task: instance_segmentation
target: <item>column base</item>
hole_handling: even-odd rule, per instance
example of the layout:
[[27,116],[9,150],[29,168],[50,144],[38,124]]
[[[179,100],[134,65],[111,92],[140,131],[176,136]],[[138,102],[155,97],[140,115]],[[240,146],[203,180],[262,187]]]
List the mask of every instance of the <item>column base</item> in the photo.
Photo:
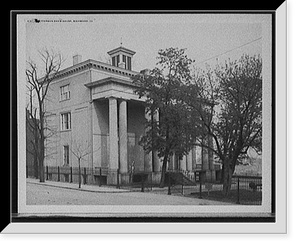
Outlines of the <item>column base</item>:
[[107,176],[107,185],[117,185],[118,181],[117,176],[117,172],[110,172]]

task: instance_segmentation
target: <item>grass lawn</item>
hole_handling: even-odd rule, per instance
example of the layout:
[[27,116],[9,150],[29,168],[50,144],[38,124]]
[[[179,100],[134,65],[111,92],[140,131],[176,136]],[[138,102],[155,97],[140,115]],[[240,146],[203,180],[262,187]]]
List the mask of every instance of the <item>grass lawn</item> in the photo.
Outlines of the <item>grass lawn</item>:
[[[239,192],[239,198],[240,204],[247,205],[261,205],[262,197],[262,192],[260,191],[252,191],[244,189],[240,189]],[[222,191],[218,190],[220,191],[210,191],[209,193],[206,191],[201,193],[203,199],[218,200],[216,201],[231,202],[236,203],[238,199],[237,190],[232,190],[230,191],[228,196],[226,197],[223,196]],[[199,196],[199,193],[192,193],[193,196]]]

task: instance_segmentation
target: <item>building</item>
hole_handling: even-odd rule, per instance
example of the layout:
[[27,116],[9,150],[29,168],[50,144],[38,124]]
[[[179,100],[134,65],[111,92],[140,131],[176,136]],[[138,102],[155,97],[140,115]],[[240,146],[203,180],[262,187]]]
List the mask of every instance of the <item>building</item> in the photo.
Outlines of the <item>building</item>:
[[[48,168],[60,167],[60,176],[72,166],[74,175],[78,164],[76,154],[80,153],[85,156],[81,161],[81,167],[85,168],[84,172],[89,174],[87,183],[96,183],[101,179],[106,184],[126,183],[130,181],[130,172],[152,172],[152,181],[159,181],[162,163],[155,154],[152,162],[152,154],[146,154],[138,142],[144,132],[145,112],[144,99],[139,97],[134,91],[137,86],[132,83],[131,77],[138,73],[132,70],[132,60],[135,52],[121,46],[108,52],[111,59],[111,64],[90,60],[82,61],[82,57],[76,54],[73,58],[73,66],[62,70],[51,84],[44,110],[47,114],[46,121],[48,128],[55,134],[46,140],[45,159],[46,173],[52,175]],[[192,177],[195,169],[205,169],[212,180],[215,176],[212,153],[196,148],[180,161],[176,156],[170,161],[168,169],[184,171],[186,175]],[[61,180],[70,181],[69,175],[66,173]]]

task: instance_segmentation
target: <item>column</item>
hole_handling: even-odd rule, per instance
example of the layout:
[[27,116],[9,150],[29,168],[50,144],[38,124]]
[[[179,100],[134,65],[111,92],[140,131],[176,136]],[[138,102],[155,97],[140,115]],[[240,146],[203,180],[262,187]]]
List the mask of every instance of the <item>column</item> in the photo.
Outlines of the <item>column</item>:
[[186,159],[186,166],[188,171],[192,171],[193,170],[192,161],[192,150],[187,154]]
[[194,146],[191,151],[192,153],[192,169],[195,169],[196,167],[196,151]]
[[[147,158],[148,158],[149,164],[149,170],[153,171],[154,172],[159,172],[162,165],[162,160],[161,162],[157,154],[157,151],[153,151],[155,152],[150,152],[150,153]],[[150,112],[147,113],[145,108],[145,119],[146,117],[147,121],[151,121],[158,122],[159,120],[159,112],[157,111],[154,112],[152,117]],[[149,127],[149,129],[145,129],[145,131],[147,131],[152,127]]]
[[[208,171],[209,169],[209,159],[208,148],[204,148],[203,146],[202,151],[202,164],[203,170]],[[208,137],[205,137],[205,139],[203,139],[204,144],[207,145],[208,145]]]
[[186,171],[187,169],[186,156],[183,156],[182,160],[179,160],[179,162],[181,170],[182,170]]
[[[154,152],[151,152],[147,154],[148,153],[144,152],[144,165],[145,163],[144,169],[146,172],[150,172],[154,171]],[[151,122],[152,120],[151,114],[148,110],[147,112],[147,108],[145,106],[145,120],[146,118],[147,122]],[[148,127],[147,129],[146,125],[144,131],[146,135],[147,130],[148,131],[151,131],[151,127]]]
[[126,173],[128,172],[128,168],[127,151],[127,104],[126,100],[121,100],[119,107],[119,140],[120,140],[119,144],[120,152],[120,172],[122,173]]
[[[212,170],[214,170],[214,161],[213,154],[214,154],[212,150],[209,149],[208,152],[209,169]],[[213,140],[212,136],[209,136],[208,139],[208,145],[209,147],[213,147]]]
[[[216,179],[216,174],[214,166],[214,158],[213,154],[214,154],[212,150],[209,149],[208,152],[208,160],[210,172],[212,182],[213,181],[217,180]],[[208,145],[209,147],[213,147],[213,140],[212,136],[209,136],[208,139]]]
[[110,139],[109,146],[110,153],[109,158],[109,164],[111,169],[118,169],[118,165],[119,157],[118,159],[119,154],[118,145],[118,131],[117,112],[117,99],[112,97],[110,98],[109,99],[109,141]]
[[[154,154],[154,171],[157,172],[161,170],[162,164],[163,163],[158,156],[157,151],[155,151]],[[159,119],[159,112],[160,111],[156,110],[153,115],[153,119],[158,125]]]

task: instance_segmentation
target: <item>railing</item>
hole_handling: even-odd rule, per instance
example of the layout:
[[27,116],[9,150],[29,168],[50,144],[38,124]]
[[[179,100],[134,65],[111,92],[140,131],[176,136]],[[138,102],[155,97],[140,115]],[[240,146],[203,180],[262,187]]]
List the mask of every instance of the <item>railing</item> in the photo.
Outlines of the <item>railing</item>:
[[[206,199],[220,201],[228,203],[250,205],[261,205],[262,201],[262,176],[233,176],[232,179],[231,187],[228,194],[225,197],[223,190],[223,184],[219,179],[219,181],[208,179],[207,178],[204,170],[196,172],[194,177],[197,184],[196,186],[190,185],[184,185],[184,183],[175,183],[171,180],[167,191],[160,190],[159,192],[167,194],[172,194],[190,197],[194,197],[202,199]],[[168,183],[168,175],[166,178],[166,183]]]
[[[239,204],[250,205],[261,205],[262,201],[262,176],[233,176],[230,190],[227,196],[224,197],[223,188],[223,184],[219,181],[215,181],[207,180],[204,171],[197,173],[193,176],[189,173],[170,171],[166,171],[165,182],[163,189],[159,187],[161,172],[146,172],[122,173],[117,169],[112,169],[100,167],[88,168],[84,167],[79,171],[78,167],[51,167],[46,166],[45,173],[46,180],[50,180],[62,182],[79,183],[79,174],[81,175],[81,179],[80,183],[85,184],[92,184],[100,186],[105,185],[112,185],[118,188],[124,188],[137,192],[148,192],[164,194],[173,194],[183,196],[220,201]],[[194,181],[191,181],[191,177],[193,177]]]
[[81,183],[84,184],[106,184],[107,182],[105,177],[109,173],[108,168],[101,168],[97,167],[93,168],[81,167],[80,172],[78,167],[62,166],[46,166],[45,169],[45,179],[55,181],[62,182],[79,183],[79,174],[81,177]]
[[162,193],[169,194],[176,194],[180,193],[182,196],[184,193],[184,189],[190,187],[194,187],[197,185],[190,178],[188,173],[185,173],[177,171],[172,171],[168,170],[165,175],[165,182],[163,188],[159,187],[160,183],[161,176],[161,172],[138,172],[122,174],[121,175],[126,182],[122,181],[120,184],[120,187],[128,189],[132,191],[145,192]]
[[260,205],[262,201],[262,177],[260,176],[233,176],[232,181],[231,189],[232,191],[236,191],[237,197],[237,203],[240,204],[251,204]]
[[191,193],[200,198],[223,201],[226,202],[239,204],[250,205],[261,205],[262,201],[262,176],[233,176],[231,184],[230,189],[227,195],[225,197],[223,190],[223,183],[220,181],[208,181],[203,178],[197,181],[199,185],[199,192],[193,192]]

